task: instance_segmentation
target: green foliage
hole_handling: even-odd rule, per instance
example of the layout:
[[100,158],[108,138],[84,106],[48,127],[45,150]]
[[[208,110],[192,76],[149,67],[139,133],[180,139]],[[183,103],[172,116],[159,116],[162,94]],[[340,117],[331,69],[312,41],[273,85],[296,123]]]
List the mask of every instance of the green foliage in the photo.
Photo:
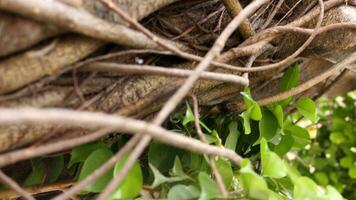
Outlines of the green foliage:
[[[112,198],[117,199],[124,199],[133,198],[139,195],[143,185],[143,177],[142,173],[141,168],[138,162],[136,161],[131,169],[127,174],[122,182],[119,186],[119,187],[113,195]],[[127,154],[123,159],[118,161],[115,166],[114,171],[114,177],[118,175],[126,162],[128,158]]]
[[[303,97],[294,102],[292,96],[274,105],[261,106],[253,99],[249,88],[245,88],[241,93],[245,107],[245,111],[241,113],[226,113],[201,116],[199,123],[209,144],[222,148],[233,150],[244,158],[238,167],[225,158],[200,155],[156,142],[151,142],[146,153],[141,159],[136,161],[133,166],[117,189],[112,195],[111,199],[133,199],[139,196],[142,189],[153,198],[184,199],[195,199],[208,200],[222,197],[210,166],[211,160],[215,163],[222,180],[232,199],[245,198],[261,200],[282,200],[286,199],[307,200],[340,200],[344,197],[351,199],[356,199],[354,189],[356,185],[356,139],[355,108],[356,92],[350,93],[344,96],[333,99],[321,99],[316,103],[308,97]],[[78,181],[83,180],[110,159],[113,155],[125,141],[109,141],[111,147],[103,142],[90,143],[74,148],[71,153],[69,162],[64,166],[64,156],[52,158],[49,166],[45,165],[42,158],[32,160],[32,171],[24,182],[25,185],[34,185],[58,180],[63,169],[78,169]],[[187,102],[185,112],[173,114],[165,126],[179,134],[199,140],[195,128],[194,122],[195,118],[191,108]],[[112,179],[118,175],[129,158],[127,154],[113,168],[86,187],[82,194],[101,192]],[[281,91],[286,91],[296,86],[299,82],[299,66],[295,64],[285,72],[280,84]],[[293,114],[289,110],[296,110]],[[242,192],[236,194],[241,188]]]
[[44,180],[46,172],[46,168],[42,158],[36,158],[31,160],[32,171],[26,179],[23,184],[25,186],[29,186],[41,184]]
[[[280,84],[280,90],[283,92],[289,90],[299,84],[300,75],[299,74],[299,67],[298,63],[295,63],[295,64],[287,69],[282,78]],[[279,102],[280,105],[284,107],[288,105],[292,100],[292,97],[288,97],[288,98]]]
[[[113,156],[112,152],[107,148],[99,148],[90,154],[86,160],[85,160],[82,168],[80,172],[79,179],[77,180],[81,181],[93,172]],[[101,192],[109,182],[111,180],[113,172],[113,169],[111,169],[98,179],[92,183],[88,185],[85,189],[85,191],[90,192]]]

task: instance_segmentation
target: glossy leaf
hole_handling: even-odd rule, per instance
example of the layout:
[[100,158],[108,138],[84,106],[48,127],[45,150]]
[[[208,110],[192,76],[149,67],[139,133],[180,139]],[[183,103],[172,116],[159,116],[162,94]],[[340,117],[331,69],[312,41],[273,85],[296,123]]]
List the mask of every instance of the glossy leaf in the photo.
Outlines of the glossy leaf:
[[271,108],[270,109],[270,110],[274,115],[278,122],[279,127],[282,128],[283,128],[284,120],[284,118],[283,109],[281,105],[276,105]]
[[[87,177],[87,176],[91,174],[98,168],[113,156],[113,153],[107,148],[100,148],[91,153],[85,161],[81,170],[80,173],[78,181],[80,181]],[[101,192],[106,186],[113,176],[113,169],[111,169],[103,175],[98,179],[87,186],[84,190],[88,192]]]
[[278,145],[275,146],[274,151],[276,153],[280,156],[281,156],[285,155],[293,146],[294,142],[293,136],[292,138],[291,134],[285,134],[282,138]]
[[188,186],[182,185],[175,185],[169,190],[168,195],[168,199],[177,200],[185,200],[198,198],[200,196],[200,192],[199,189],[192,185]]
[[228,127],[229,129],[229,133],[226,139],[224,147],[232,150],[235,151],[238,139],[240,134],[238,130],[237,123],[236,121],[231,121]]
[[277,135],[278,125],[278,121],[270,111],[266,109],[263,109],[263,115],[261,120],[259,123],[259,125],[260,135],[269,141],[270,140],[275,137],[276,133]]
[[293,138],[294,141],[293,146],[294,147],[299,148],[303,148],[307,145],[311,143],[311,140],[309,134],[307,130],[298,126],[290,124],[290,125],[286,126],[284,132],[285,130],[286,134],[290,134]]
[[310,120],[315,123],[318,121],[317,111],[316,108],[314,101],[307,97],[303,97],[298,101],[297,106],[297,108],[300,113],[306,118]]
[[[131,169],[126,175],[122,182],[114,193],[112,197],[115,199],[125,199],[134,198],[139,195],[143,185],[143,177],[141,169],[140,164],[136,161]],[[122,168],[126,162],[128,158],[127,154],[125,157],[116,163],[114,170],[114,177],[116,177],[120,172]]]
[[287,175],[287,170],[286,166],[283,161],[279,158],[277,154],[269,150],[267,143],[267,142],[263,137],[260,142],[261,154],[262,172],[264,176],[267,176],[273,178],[281,178]]
[[199,200],[205,200],[214,199],[220,196],[220,193],[218,192],[217,185],[206,173],[202,172],[200,172],[198,176],[198,179],[201,190],[201,194],[200,195]]

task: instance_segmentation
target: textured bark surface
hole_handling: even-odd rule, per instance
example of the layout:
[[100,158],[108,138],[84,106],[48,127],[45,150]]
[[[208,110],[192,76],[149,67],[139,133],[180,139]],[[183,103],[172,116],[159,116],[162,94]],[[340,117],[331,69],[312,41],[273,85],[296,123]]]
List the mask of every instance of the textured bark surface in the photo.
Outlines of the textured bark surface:
[[[123,115],[128,115],[143,118],[157,111],[165,101],[181,84],[184,79],[149,75],[133,75],[131,76],[116,76],[117,81],[93,92],[85,92],[84,95],[92,96],[93,93],[101,95],[94,105],[95,110],[112,113],[117,112]],[[101,47],[104,43],[92,39],[65,36],[49,53],[42,57],[36,58],[28,58],[25,53],[3,60],[0,64],[0,72],[9,76],[0,76],[0,93],[13,91],[46,75],[54,73],[71,63],[75,63]],[[336,31],[323,34],[317,37],[304,55],[314,55],[302,64],[302,82],[318,75],[330,67],[334,61],[338,60],[355,50],[356,44],[356,33],[352,31]],[[242,88],[240,85],[229,84],[216,81],[198,81],[191,93],[198,96],[200,105],[213,105],[230,100],[239,101],[237,97]],[[4,106],[32,105],[42,107],[51,107],[56,106],[76,108],[80,101],[79,95],[74,95],[70,102],[62,103],[69,93],[73,92],[76,88],[69,86],[64,88],[57,88],[41,92],[40,96],[33,97],[29,95],[22,100],[0,103]],[[6,127],[0,128],[0,151],[6,150],[28,144],[48,134],[51,129],[45,126],[29,127]],[[279,89],[278,85],[280,74],[287,66],[283,66],[272,70],[250,74],[251,87],[256,99],[260,99],[278,93]],[[140,4],[140,0],[134,1],[115,1],[138,20],[160,7],[175,2],[173,1],[144,1],[148,3]],[[276,40],[276,45],[281,46],[272,58],[280,59],[292,53],[305,41],[306,37],[294,34],[288,34],[281,40]],[[333,24],[340,22],[355,22],[356,11],[354,7],[348,6],[342,6],[327,12],[323,25]],[[84,7],[104,19],[115,22],[121,22],[121,20],[95,1],[84,1]],[[183,30],[187,27],[187,18],[175,17],[161,17],[168,23],[182,25],[177,27]],[[28,78],[26,73],[19,73],[24,69],[31,69],[30,66],[37,66],[33,69],[45,69],[46,73],[39,73],[34,77]],[[196,64],[192,62],[186,62],[168,67],[176,67],[186,69],[194,69]],[[231,60],[227,54],[223,54],[219,59],[220,61],[236,63],[245,62],[245,59],[238,60]],[[239,72],[221,69],[216,69],[213,71],[242,75]],[[312,92],[323,88],[328,84],[322,83],[306,93]],[[10,73],[18,73],[16,81],[11,78]],[[308,22],[307,27],[315,27],[315,22]],[[119,59],[115,62],[124,61]],[[345,80],[356,80],[353,78]],[[201,13],[193,13],[197,15]],[[329,55],[337,55],[332,57]],[[11,63],[19,63],[14,65]]]

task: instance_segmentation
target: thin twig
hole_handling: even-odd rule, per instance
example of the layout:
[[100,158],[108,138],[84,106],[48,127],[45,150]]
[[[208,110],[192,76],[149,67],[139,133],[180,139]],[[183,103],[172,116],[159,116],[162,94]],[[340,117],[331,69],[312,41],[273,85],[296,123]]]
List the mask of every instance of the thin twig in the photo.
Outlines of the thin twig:
[[[63,182],[59,182],[51,184],[38,186],[27,187],[23,188],[23,190],[30,194],[36,194],[49,192],[58,191],[63,191],[67,188],[74,184],[74,181],[65,181]],[[1,192],[0,190],[0,195],[1,199],[12,199],[20,197],[19,194],[11,190],[2,190]]]
[[14,181],[9,177],[1,170],[0,171],[0,181],[4,183],[6,185],[11,188],[19,194],[19,195],[28,200],[35,200],[35,198],[33,197],[26,191]]
[[163,143],[167,144],[190,151],[202,154],[222,156],[230,159],[237,165],[239,165],[241,158],[234,152],[230,150],[210,145],[208,145],[196,140],[185,136],[165,129],[159,126],[139,120],[115,115],[82,111],[75,111],[63,109],[48,109],[26,108],[0,108],[0,124],[33,124],[44,123],[48,124],[78,126],[89,128],[108,127],[114,130],[127,133],[145,133],[156,140]]
[[[189,77],[193,70],[180,69],[176,68],[170,68],[154,66],[146,65],[121,64],[105,62],[96,62],[98,63],[93,63],[82,68],[82,70],[88,71],[111,72],[117,72],[127,74],[140,74],[151,75],[149,74],[156,75],[172,76],[183,77]],[[240,76],[228,74],[212,72],[204,72],[201,76],[202,79],[210,80],[214,80],[233,83],[245,85],[248,85],[248,80]]]
[[[340,71],[347,67],[349,65],[356,61],[356,52],[354,52],[346,58],[332,67],[332,68],[318,76],[315,77],[289,90],[278,94],[274,96],[265,98],[265,99],[258,100],[259,105],[269,105],[278,102],[287,98],[301,93],[311,88],[317,84],[325,80],[329,77],[336,74]],[[240,102],[238,103],[229,103],[227,107],[231,110],[240,110],[241,106]]]
[[[224,198],[227,198],[228,196],[227,189],[226,191],[225,185],[223,181],[220,173],[217,168],[214,156],[209,156],[209,163],[211,167],[212,171],[218,185],[218,187]],[[200,119],[198,101],[196,97],[197,96],[192,96],[193,102],[194,122],[197,133],[197,134],[202,142],[208,144],[208,142],[205,137],[204,133],[202,131],[199,123]]]

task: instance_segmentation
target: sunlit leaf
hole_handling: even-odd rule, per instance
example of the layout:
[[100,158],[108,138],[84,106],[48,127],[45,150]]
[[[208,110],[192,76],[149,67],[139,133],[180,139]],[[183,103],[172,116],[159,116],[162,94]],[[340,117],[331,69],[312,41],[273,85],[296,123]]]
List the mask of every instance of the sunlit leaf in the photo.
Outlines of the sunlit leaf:
[[[78,181],[80,181],[84,179],[91,174],[98,168],[113,156],[113,153],[107,148],[100,148],[91,153],[85,161],[81,170],[80,173]],[[101,192],[106,186],[112,178],[113,176],[113,169],[111,169],[95,181],[90,184],[83,189],[88,192]]]
[[262,171],[263,175],[266,176],[273,178],[281,178],[287,175],[287,169],[283,161],[279,158],[277,154],[269,150],[267,143],[267,142],[263,137],[260,142],[261,153]]
[[[124,199],[133,198],[139,195],[143,185],[143,177],[142,173],[141,168],[138,162],[136,161],[131,169],[129,170],[121,184],[120,184],[118,188],[114,193],[112,197],[112,198],[117,199]],[[120,172],[122,168],[125,164],[128,158],[127,154],[123,159],[119,160],[116,164],[114,170],[114,177],[116,177]]]
[[321,197],[322,195],[319,190],[317,185],[314,181],[309,178],[305,177],[299,177],[295,182],[293,199],[298,200],[309,200],[320,199],[320,195]]
[[310,137],[308,131],[305,129],[295,125],[291,124],[286,127],[285,126],[284,132],[285,130],[286,134],[290,134],[293,138],[294,141],[293,146],[294,147],[299,148],[303,148],[307,145],[311,143]]
[[317,111],[316,108],[314,101],[307,97],[303,97],[298,101],[297,106],[297,108],[300,113],[306,118],[310,120],[315,123],[318,121]]

